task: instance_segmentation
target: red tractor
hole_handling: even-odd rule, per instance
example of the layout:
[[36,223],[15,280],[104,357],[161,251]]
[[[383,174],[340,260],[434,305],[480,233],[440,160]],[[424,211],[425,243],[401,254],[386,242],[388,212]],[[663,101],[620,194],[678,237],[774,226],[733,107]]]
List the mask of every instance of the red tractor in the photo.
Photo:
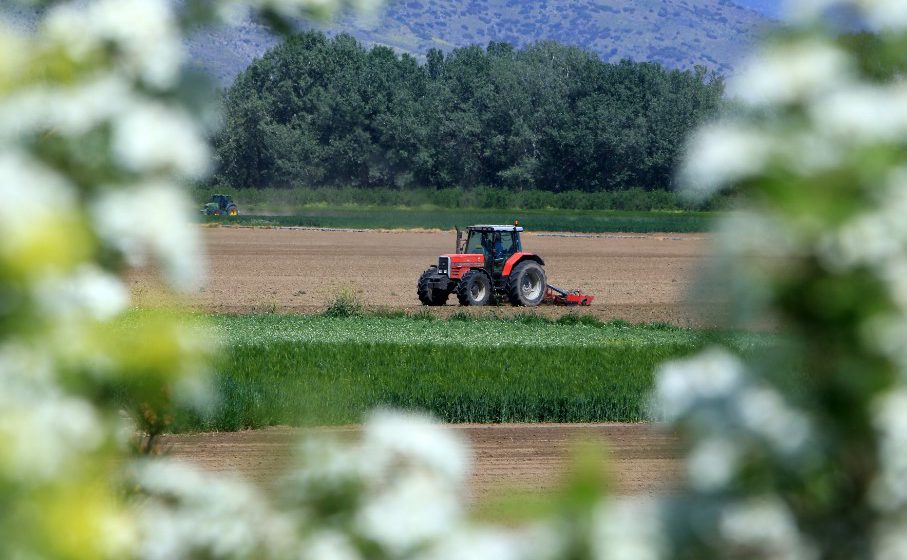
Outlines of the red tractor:
[[520,235],[523,229],[517,225],[477,225],[468,227],[465,244],[461,244],[462,232],[457,229],[457,253],[439,256],[438,266],[432,266],[421,275],[417,287],[418,296],[423,305],[434,306],[445,305],[451,293],[456,293],[460,304],[466,306],[483,306],[505,299],[515,306],[536,306],[545,301],[548,290],[543,258],[535,254],[523,252]]

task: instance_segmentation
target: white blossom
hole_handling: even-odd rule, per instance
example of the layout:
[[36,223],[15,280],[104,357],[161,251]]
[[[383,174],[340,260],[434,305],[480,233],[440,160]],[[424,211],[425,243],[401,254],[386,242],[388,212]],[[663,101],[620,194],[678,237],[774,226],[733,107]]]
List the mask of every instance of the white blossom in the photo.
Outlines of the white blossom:
[[779,393],[767,387],[751,387],[742,391],[737,397],[738,411],[745,427],[753,432],[761,435],[767,439],[769,443],[782,453],[790,453],[796,451],[806,444],[811,434],[808,421],[802,413],[794,410],[786,404]]
[[76,212],[75,199],[71,189],[65,179],[22,153],[21,152],[0,152],[0,197],[4,202],[0,207],[0,236],[3,240],[3,246],[17,245],[21,240],[31,238],[34,234],[35,224],[46,224],[46,222]]
[[662,525],[659,504],[652,500],[638,497],[634,498],[610,499],[605,501],[598,506],[593,514],[591,548],[593,558],[597,560],[656,560],[667,556],[667,545],[665,537],[666,528]]
[[677,420],[699,401],[726,397],[738,389],[743,379],[743,366],[738,358],[720,348],[711,348],[692,358],[673,361],[662,365],[657,376],[655,393],[659,410],[669,422]]
[[689,454],[686,460],[687,478],[694,489],[701,492],[710,492],[721,489],[729,483],[737,472],[741,460],[742,450],[739,444],[724,437],[711,437],[697,443]]
[[872,494],[876,507],[888,511],[907,505],[907,388],[898,388],[886,394],[875,403],[874,418],[876,429],[880,432],[881,441],[880,450],[881,470],[872,490]]
[[208,149],[197,126],[191,118],[178,109],[148,102],[136,105],[114,122],[113,135],[113,151],[125,168],[135,171],[152,173],[162,171],[170,171],[184,177],[199,177],[207,170],[209,159]]
[[116,74],[107,73],[69,85],[40,85],[24,89],[6,98],[0,106],[0,138],[15,139],[26,135],[48,131],[72,137],[83,135],[101,125],[131,110],[136,103],[135,96],[128,83]]
[[867,18],[872,25],[877,29],[890,30],[902,30],[907,29],[907,4],[901,0],[861,0],[860,5],[865,10]]
[[832,138],[837,142],[848,145],[898,141],[907,136],[907,87],[902,84],[884,87],[859,84],[839,88],[816,100],[810,105],[809,110],[816,128],[819,132]]
[[802,538],[789,509],[775,497],[751,498],[747,501],[726,506],[721,515],[719,525],[722,536],[734,545],[762,551],[757,557],[771,558],[778,560],[807,560],[815,556],[815,552]]
[[160,182],[151,182],[128,188],[110,188],[96,200],[92,206],[93,222],[102,240],[109,246],[119,251],[131,266],[143,266],[152,255],[163,265],[164,271],[174,285],[182,289],[189,289],[201,282],[202,266],[199,258],[201,248],[198,231],[192,224],[187,200],[174,186]]
[[783,9],[786,19],[807,25],[814,25],[817,20],[822,20],[833,7],[842,5],[844,3],[851,3],[851,0],[785,0],[783,3]]
[[38,303],[47,314],[65,315],[72,319],[75,314],[83,314],[97,320],[105,320],[111,318],[125,309],[129,302],[129,293],[119,278],[93,265],[83,265],[70,275],[63,277],[53,277],[45,279],[39,283],[36,290]]
[[725,123],[717,123],[702,127],[694,133],[687,148],[688,154],[681,173],[686,192],[695,197],[706,198],[719,189],[759,172],[764,166],[772,154],[772,139],[758,130],[737,124]]
[[85,6],[74,2],[54,8],[44,20],[43,34],[46,39],[63,47],[77,60],[87,60],[110,45],[115,45],[118,66],[121,70],[158,88],[166,88],[174,85],[179,75],[183,59],[183,49],[175,19],[168,2],[164,0],[97,0]]
[[738,75],[728,83],[728,94],[751,107],[773,107],[805,100],[833,90],[848,80],[852,73],[852,63],[842,51],[825,40],[805,39],[795,42],[772,45],[756,53],[742,68]]
[[848,270],[860,266],[869,266],[891,285],[894,296],[898,300],[901,286],[905,287],[903,300],[907,305],[907,281],[903,275],[904,269],[902,265],[907,262],[907,221],[902,218],[907,212],[907,172],[900,169],[894,171],[888,185],[878,191],[879,203],[876,207],[858,214],[836,228],[831,228],[822,234],[817,243],[816,251],[824,264],[834,271]]
[[867,347],[889,357],[896,362],[899,368],[901,377],[899,381],[907,381],[907,348],[904,344],[904,340],[907,340],[907,317],[900,313],[889,312],[873,316],[865,320],[859,331],[863,342]]
[[786,4],[786,11],[789,18],[800,23],[813,24],[818,20],[822,20],[836,8],[845,10],[859,22],[874,30],[899,31],[907,29],[907,6],[900,0],[789,0]]
[[878,527],[874,536],[873,558],[876,560],[902,560],[907,557],[907,523],[907,519],[902,513],[893,515],[892,517],[881,522]]
[[13,82],[27,67],[27,58],[20,55],[28,48],[27,40],[14,29],[0,20],[0,84],[7,82]]
[[369,472],[380,479],[390,476],[402,465],[417,470],[424,470],[453,486],[461,485],[468,473],[469,450],[453,430],[443,428],[422,415],[377,411],[371,415],[365,426],[363,437],[363,453],[369,457],[368,466]]
[[57,477],[67,476],[67,471],[73,470],[82,453],[96,450],[104,438],[103,426],[94,407],[87,401],[62,395],[57,390],[24,386],[9,377],[13,375],[27,375],[32,372],[19,372],[3,371],[9,364],[0,363],[0,382],[4,382],[4,390],[0,395],[0,445],[4,449],[0,455],[0,472],[13,479],[25,483],[42,483]]
[[823,235],[817,246],[817,250],[826,266],[835,271],[845,270],[858,266],[888,258],[898,250],[902,242],[890,233],[883,216],[879,213],[857,216],[848,223]]
[[[76,213],[75,198],[70,186],[65,179],[23,154],[11,151],[0,153],[0,198],[3,202],[0,206],[0,257],[45,261],[45,255],[28,255],[28,253],[44,248],[49,232],[60,232],[61,224]],[[39,272],[49,272],[43,269]]]
[[514,530],[509,532],[487,528],[451,527],[449,533],[441,538],[436,545],[420,556],[421,560],[519,560],[529,558],[537,558],[537,551],[532,535],[526,535]]
[[287,501],[305,509],[309,504],[323,500],[346,501],[351,495],[355,501],[366,485],[363,479],[363,466],[366,462],[359,446],[341,444],[330,437],[309,435],[303,439],[297,451],[298,460],[284,482]]
[[334,530],[327,529],[318,531],[307,537],[302,545],[300,560],[358,560],[362,558],[348,536]]
[[137,465],[136,482],[147,496],[138,506],[138,521],[141,534],[138,555],[142,560],[178,560],[202,557],[212,558],[269,557],[269,552],[286,551],[298,546],[291,521],[270,508],[266,500],[256,489],[238,480],[200,472],[187,465],[159,459]]
[[456,487],[452,487],[449,482],[420,471],[403,469],[395,479],[373,487],[364,496],[365,503],[356,515],[356,531],[366,538],[377,543],[393,557],[401,557],[421,546],[426,545],[448,533],[451,527],[459,522],[462,512],[460,496]]

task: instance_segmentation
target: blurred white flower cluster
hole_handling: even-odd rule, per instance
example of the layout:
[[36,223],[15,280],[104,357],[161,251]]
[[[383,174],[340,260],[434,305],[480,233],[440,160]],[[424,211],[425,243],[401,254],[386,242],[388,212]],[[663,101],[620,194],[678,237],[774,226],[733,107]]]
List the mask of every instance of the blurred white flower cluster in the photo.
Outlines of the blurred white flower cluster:
[[722,289],[731,306],[730,327],[772,326],[781,333],[772,351],[743,358],[714,348],[694,358],[663,366],[657,381],[658,412],[688,441],[687,484],[675,521],[680,528],[674,544],[713,557],[809,558],[814,557],[907,558],[907,339],[907,158],[907,60],[903,48],[907,35],[907,3],[900,0],[805,0],[789,2],[790,27],[777,33],[728,84],[732,107],[724,121],[704,126],[691,141],[682,177],[690,192],[699,197],[727,187],[740,193],[745,208],[723,218],[716,244],[720,251],[709,289]]
[[299,447],[299,458],[291,474],[278,489],[280,499],[272,505],[263,493],[241,482],[204,476],[183,465],[157,460],[140,465],[134,478],[142,493],[138,532],[140,536],[139,557],[150,560],[205,558],[231,558],[333,560],[362,560],[376,558],[391,560],[552,560],[571,557],[580,549],[589,560],[645,560],[661,558],[667,551],[656,503],[643,499],[606,500],[590,495],[591,506],[576,523],[565,527],[566,519],[545,520],[521,529],[475,525],[465,516],[464,487],[469,475],[470,452],[455,432],[418,415],[376,411],[358,434],[314,434]]
[[[146,431],[145,451],[181,403],[203,401],[207,344],[185,320],[164,312],[126,313],[130,298],[118,275],[124,267],[155,264],[174,288],[189,289],[201,279],[199,243],[179,184],[204,175],[210,162],[202,127],[178,94],[183,75],[180,21],[168,0],[99,0],[50,7],[33,37],[0,31],[0,272],[0,558],[96,558],[515,559],[559,559],[907,557],[907,245],[905,149],[907,145],[907,61],[899,48],[907,38],[907,4],[901,0],[802,0],[792,3],[793,25],[755,57],[730,86],[738,107],[725,121],[705,127],[692,141],[684,178],[700,194],[731,186],[745,192],[751,209],[725,222],[719,243],[741,289],[730,297],[741,320],[768,319],[792,337],[768,356],[739,358],[719,349],[662,368],[657,385],[657,411],[689,444],[687,488],[664,504],[588,496],[556,517],[521,530],[474,526],[465,518],[463,498],[470,460],[463,444],[450,433],[417,416],[377,413],[356,442],[309,441],[302,449],[300,462],[277,501],[237,480],[226,480],[151,458],[130,465],[124,458],[124,432]],[[250,7],[279,18],[335,10],[334,0],[254,0],[222,3],[224,11]],[[862,51],[825,19],[848,13],[882,35],[856,36]],[[374,1],[346,2],[367,9]]]
[[[267,500],[255,504],[252,491],[156,463],[141,466],[143,492],[168,500],[124,499],[123,478],[112,474],[123,465],[137,430],[147,433],[142,449],[153,452],[153,436],[168,427],[176,408],[207,403],[206,366],[214,346],[192,322],[169,311],[129,311],[129,293],[120,276],[125,267],[154,265],[173,288],[185,290],[198,285],[203,267],[197,231],[181,183],[205,176],[210,160],[204,128],[183,96],[183,19],[169,0],[82,0],[69,3],[47,2],[38,25],[28,36],[0,27],[0,207],[0,512],[0,558],[189,558],[211,553],[216,557],[257,557],[260,547],[280,544],[280,524],[257,528],[257,518],[267,516]],[[287,16],[314,2],[268,2]],[[154,541],[142,538],[150,526],[160,533]],[[249,545],[250,532],[263,540]]]
[[[182,62],[180,34],[168,3],[150,0],[117,0],[51,7],[33,36],[21,36],[3,27],[0,34],[0,195],[5,201],[0,212],[0,446],[0,508],[5,512],[0,527],[0,557],[119,558],[130,555],[135,542],[135,520],[109,473],[111,461],[122,449],[120,408],[130,402],[161,415],[169,406],[168,386],[178,386],[175,377],[184,372],[189,378],[204,372],[203,353],[183,363],[183,349],[194,351],[191,332],[171,321],[159,321],[125,335],[111,336],[129,304],[128,292],[119,277],[120,263],[137,263],[146,256],[162,264],[171,279],[183,287],[200,279],[196,238],[177,181],[204,173],[208,154],[200,129],[175,103],[163,100],[179,79]],[[135,212],[145,182],[154,180],[162,194],[141,212]],[[158,343],[148,341],[146,328],[155,331]],[[112,396],[112,387],[119,387],[121,400]],[[182,345],[173,341],[188,334]]]
[[837,9],[849,16],[859,18],[859,21],[870,25],[873,30],[888,30],[901,31],[907,28],[907,6],[900,0],[795,0],[786,2],[786,10],[791,18],[801,24],[809,26]]

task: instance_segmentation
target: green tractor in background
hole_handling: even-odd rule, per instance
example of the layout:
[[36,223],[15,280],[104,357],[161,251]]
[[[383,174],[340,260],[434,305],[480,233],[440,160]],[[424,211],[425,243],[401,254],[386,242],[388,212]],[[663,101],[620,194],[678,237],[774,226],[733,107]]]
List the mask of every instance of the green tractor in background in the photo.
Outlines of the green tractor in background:
[[222,194],[213,194],[209,202],[204,205],[201,211],[205,216],[238,216],[238,208],[233,201],[231,196]]

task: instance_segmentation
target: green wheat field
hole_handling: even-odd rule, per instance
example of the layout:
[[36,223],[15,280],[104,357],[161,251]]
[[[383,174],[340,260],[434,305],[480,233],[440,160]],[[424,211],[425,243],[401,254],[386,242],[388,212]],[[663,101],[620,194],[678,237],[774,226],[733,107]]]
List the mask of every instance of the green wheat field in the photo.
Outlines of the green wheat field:
[[662,361],[691,354],[719,336],[744,352],[758,350],[768,343],[763,335],[710,333],[662,325],[632,325],[619,321],[604,323],[587,316],[567,315],[555,321],[530,314],[504,319],[457,315],[441,320],[427,314],[408,316],[400,313],[387,315],[313,316],[291,315],[211,316],[208,320],[224,345],[216,364],[215,384],[221,400],[207,412],[180,415],[174,427],[176,431],[228,431],[277,425],[330,425],[358,423],[366,412],[380,406],[422,411],[448,422],[555,422],[642,421],[650,419],[649,398],[656,369]]

